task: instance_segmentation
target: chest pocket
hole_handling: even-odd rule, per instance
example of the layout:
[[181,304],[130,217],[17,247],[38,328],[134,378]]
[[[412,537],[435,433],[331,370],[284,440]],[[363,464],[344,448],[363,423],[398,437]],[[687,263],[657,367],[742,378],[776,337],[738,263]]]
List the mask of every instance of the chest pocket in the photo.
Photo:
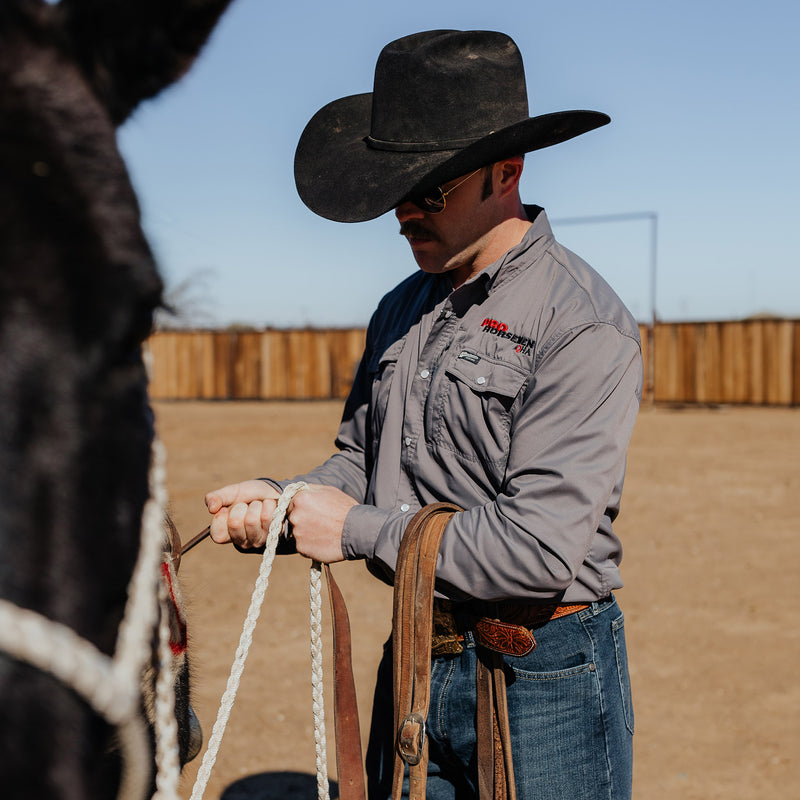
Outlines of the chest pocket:
[[373,441],[377,441],[385,419],[390,392],[397,366],[398,359],[403,349],[405,342],[405,336],[385,347],[377,347],[369,360],[367,367],[371,383],[371,429],[373,436]]
[[462,351],[447,362],[437,378],[438,385],[431,396],[433,401],[430,410],[430,442],[435,446],[455,452],[461,459],[496,464],[505,464],[510,444],[510,432],[513,405],[529,374],[519,367],[491,359],[472,351]]

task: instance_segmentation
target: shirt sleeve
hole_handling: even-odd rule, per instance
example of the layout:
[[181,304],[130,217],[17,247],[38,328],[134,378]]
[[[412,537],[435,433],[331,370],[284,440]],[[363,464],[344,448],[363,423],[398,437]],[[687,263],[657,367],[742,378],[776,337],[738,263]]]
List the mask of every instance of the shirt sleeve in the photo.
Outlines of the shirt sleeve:
[[[512,598],[550,599],[560,597],[574,581],[605,520],[608,527],[616,514],[624,474],[626,453],[641,398],[642,365],[639,341],[608,323],[591,323],[557,334],[542,346],[534,372],[519,396],[512,413],[511,442],[502,490],[492,502],[457,513],[448,525],[441,544],[437,574],[437,588],[452,599],[472,597],[488,600]],[[347,517],[345,554],[360,555],[374,561],[383,572],[394,572],[399,543],[410,515],[382,511],[380,520],[368,509],[356,506]],[[377,539],[372,526],[382,523]]]

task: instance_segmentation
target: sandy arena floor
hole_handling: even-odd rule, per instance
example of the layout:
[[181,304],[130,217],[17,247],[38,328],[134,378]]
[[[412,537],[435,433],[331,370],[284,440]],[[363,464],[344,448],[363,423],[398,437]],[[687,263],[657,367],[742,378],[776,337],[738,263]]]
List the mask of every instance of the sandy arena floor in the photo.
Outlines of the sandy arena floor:
[[[800,537],[796,518],[800,489],[800,409],[655,409],[641,412],[629,454],[628,476],[618,528],[625,546],[623,574],[627,586],[617,595],[625,612],[636,716],[634,796],[637,800],[768,800],[800,797],[800,687],[794,673],[800,660],[800,638],[794,613],[800,603]],[[308,562],[295,555],[276,558],[259,624],[219,758],[205,796],[211,800],[287,800],[316,797],[308,635]],[[169,452],[169,486],[173,515],[185,541],[208,524],[202,495],[223,484],[261,475],[289,477],[314,465],[330,454],[341,403],[179,403],[156,403],[158,426]],[[209,738],[261,560],[207,541],[186,555],[181,572],[189,607],[195,674],[195,707]],[[391,592],[357,564],[336,564],[334,570],[350,609],[363,736],[367,733],[374,671],[391,624]],[[335,780],[332,701],[327,694],[329,769]],[[188,798],[200,757],[184,773],[183,794]],[[327,692],[332,675],[329,650],[326,657]]]

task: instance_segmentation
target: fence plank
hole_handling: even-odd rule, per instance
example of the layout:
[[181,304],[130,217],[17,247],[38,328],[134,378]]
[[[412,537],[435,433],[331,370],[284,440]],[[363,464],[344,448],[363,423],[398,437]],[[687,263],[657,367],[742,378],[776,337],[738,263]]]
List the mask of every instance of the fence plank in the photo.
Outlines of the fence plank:
[[695,345],[696,357],[696,389],[695,393],[696,401],[702,403],[716,403],[721,402],[721,355],[720,334],[718,325],[714,323],[706,323],[695,326],[696,341]]
[[677,329],[673,326],[660,323],[655,326],[654,333],[654,398],[656,402],[678,402],[681,398]]
[[790,405],[792,401],[793,324],[789,321],[779,320],[768,320],[763,323],[764,367],[764,378],[765,402],[771,405]]
[[737,404],[748,402],[749,393],[748,388],[748,363],[746,351],[746,329],[744,323],[739,322],[723,323],[721,331],[721,368],[722,372],[721,381],[722,390],[721,395],[721,402]]
[[793,381],[792,404],[796,405],[800,405],[800,322],[793,322],[793,350],[792,354],[793,374]]
[[216,366],[214,355],[214,333],[209,331],[200,331],[192,336],[194,347],[194,354],[198,370],[196,388],[197,392],[195,396],[204,399],[211,399],[215,398],[214,389],[214,377]]
[[745,327],[746,333],[746,357],[749,368],[748,375],[748,403],[758,405],[763,404],[765,395],[764,378],[764,360],[763,323],[757,319],[746,323]]

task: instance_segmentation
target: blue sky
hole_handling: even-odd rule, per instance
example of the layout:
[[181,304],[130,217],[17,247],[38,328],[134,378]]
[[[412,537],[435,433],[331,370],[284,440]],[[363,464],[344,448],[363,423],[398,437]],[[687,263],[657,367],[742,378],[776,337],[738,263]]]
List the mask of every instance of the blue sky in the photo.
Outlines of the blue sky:
[[[142,106],[120,131],[120,144],[142,205],[145,226],[169,290],[188,285],[182,296],[191,323],[203,327],[238,323],[258,326],[364,326],[381,295],[417,268],[392,213],[368,223],[339,224],[316,217],[299,200],[293,182],[293,152],[304,125],[319,108],[335,98],[370,90],[376,57],[384,44],[411,32],[439,28],[501,30],[515,38],[524,58],[532,115],[574,108],[598,109],[611,115],[612,125],[528,156],[522,182],[523,201],[543,205],[552,220],[646,212],[657,213],[656,313],[664,321],[734,319],[764,313],[800,318],[800,47],[800,5],[794,0],[674,0],[668,3],[643,0],[418,1],[389,4],[363,0],[272,2],[265,0],[235,0],[190,73],[175,86]],[[651,319],[650,223],[645,218],[619,222],[553,225],[557,237],[602,273],[642,322]]]

